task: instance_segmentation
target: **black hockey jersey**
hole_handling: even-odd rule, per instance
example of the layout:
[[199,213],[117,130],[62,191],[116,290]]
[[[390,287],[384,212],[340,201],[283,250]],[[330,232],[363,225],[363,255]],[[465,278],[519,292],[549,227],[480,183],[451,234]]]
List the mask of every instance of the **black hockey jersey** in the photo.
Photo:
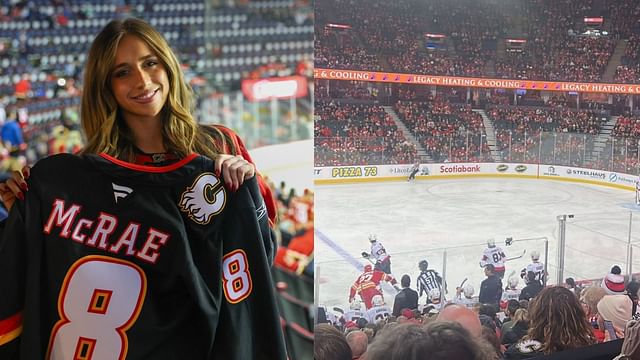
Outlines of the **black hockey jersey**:
[[[226,301],[241,303],[253,296],[273,296],[273,291],[258,295],[259,288],[253,287],[252,259],[241,256],[251,252],[238,246],[238,252],[227,254],[223,252],[224,240],[234,238],[240,232],[244,243],[252,247],[258,245],[266,259],[265,247],[272,243],[262,237],[269,232],[258,222],[252,198],[228,193],[212,171],[214,162],[194,154],[168,167],[148,167],[125,163],[107,156],[88,155],[81,157],[63,154],[42,160],[33,168],[25,201],[17,202],[8,219],[0,243],[0,270],[3,275],[0,291],[0,358],[41,359],[212,359],[236,349],[218,349],[213,345],[217,334],[224,331],[219,322],[223,314],[232,313]],[[281,344],[281,333],[277,332],[270,341]],[[252,316],[242,314],[247,327]],[[256,185],[254,180],[236,192]],[[248,208],[254,209],[250,217]]]
[[[234,229],[233,236],[224,236],[223,247],[224,253],[223,270],[235,273],[225,276],[230,280],[223,285],[227,302],[223,302],[214,346],[215,350],[213,358],[221,360],[273,360],[287,359],[271,273],[271,261],[274,250],[269,239],[271,235],[267,211],[255,177],[246,182],[233,195],[233,204],[229,204],[227,211],[233,210],[234,216],[239,216],[238,221],[245,225]],[[238,292],[233,295],[233,279],[242,279],[243,272],[251,282],[250,286],[244,286],[249,292]],[[234,263],[242,258],[249,267],[245,268],[240,264],[234,269]],[[255,233],[262,233],[263,242]],[[259,221],[255,222],[256,214]]]

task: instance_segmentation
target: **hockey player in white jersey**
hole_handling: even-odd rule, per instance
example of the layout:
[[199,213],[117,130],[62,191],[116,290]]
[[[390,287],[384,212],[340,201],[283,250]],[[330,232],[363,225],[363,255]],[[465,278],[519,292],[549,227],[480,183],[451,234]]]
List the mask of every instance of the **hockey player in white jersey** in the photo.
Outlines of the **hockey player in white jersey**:
[[329,308],[323,305],[319,305],[318,307],[323,309],[327,321],[334,325],[338,323],[338,316],[333,312],[328,309]]
[[419,170],[420,165],[419,161],[416,161],[412,166],[409,177],[408,176],[407,182],[408,182],[415,179],[416,174],[418,173],[420,169]]
[[438,273],[438,272],[432,269],[428,269],[428,260],[421,260],[419,263],[419,268],[421,272],[417,279],[417,284],[416,288],[420,299],[425,293],[427,296],[426,304],[431,303],[433,300],[432,296],[429,295],[432,290],[438,290],[439,301],[443,301],[442,296],[441,298],[442,293],[443,279]]
[[512,276],[508,280],[508,285],[503,292],[501,297],[500,304],[501,309],[505,309],[507,305],[509,300],[519,300],[520,292],[521,294],[521,289],[517,289],[518,283],[519,282],[518,277]]
[[478,298],[474,296],[474,286],[468,283],[463,286],[456,288],[456,294],[451,303],[462,305],[466,307],[471,309],[478,304]]
[[494,266],[494,272],[501,280],[504,276],[505,270],[505,262],[506,256],[504,252],[500,247],[495,245],[495,239],[492,238],[487,240],[487,247],[484,252],[480,261],[480,267],[484,268],[486,265],[491,264]]
[[545,276],[546,276],[544,268],[544,264],[539,261],[540,257],[540,252],[535,250],[531,252],[531,257],[532,263],[528,264],[527,267],[522,269],[520,273],[520,277],[527,283],[527,273],[532,272],[536,275],[535,280],[540,282],[543,286],[545,282]]
[[390,317],[392,312],[390,308],[385,304],[383,298],[379,295],[375,295],[372,300],[374,306],[370,309],[366,311],[367,319],[370,323],[376,323],[379,321],[383,321]]
[[366,318],[366,314],[362,311],[362,304],[359,300],[354,300],[350,305],[350,309],[345,312],[342,316],[346,323],[346,321],[352,321],[357,322],[358,319],[362,318]]
[[362,252],[362,256],[365,258],[370,259],[372,258],[376,260],[374,267],[375,270],[379,270],[391,275],[391,268],[390,257],[387,253],[385,248],[381,243],[377,241],[377,236],[374,234],[369,235],[369,240],[371,244],[371,249],[370,253]]

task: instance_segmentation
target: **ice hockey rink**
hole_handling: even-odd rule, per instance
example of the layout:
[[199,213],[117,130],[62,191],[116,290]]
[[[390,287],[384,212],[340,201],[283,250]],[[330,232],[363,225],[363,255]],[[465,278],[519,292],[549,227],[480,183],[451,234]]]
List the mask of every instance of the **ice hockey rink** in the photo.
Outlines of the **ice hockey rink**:
[[[316,265],[317,299],[318,305],[348,307],[349,289],[367,262],[360,254],[369,250],[368,234],[376,234],[391,256],[392,273],[399,280],[403,274],[410,274],[413,289],[418,273],[418,260],[427,259],[430,267],[442,273],[446,262],[447,299],[451,299],[465,277],[474,286],[477,297],[481,281],[485,278],[479,262],[488,238],[495,238],[497,245],[502,247],[508,257],[525,256],[507,262],[504,284],[513,270],[519,279],[520,270],[530,262],[530,252],[537,249],[545,260],[545,237],[548,242],[549,285],[557,282],[558,215],[568,215],[566,229],[566,252],[563,277],[572,277],[577,280],[601,278],[617,263],[625,272],[628,240],[637,255],[632,262],[632,271],[640,271],[640,221],[640,213],[634,202],[635,194],[631,191],[588,184],[536,179],[468,178],[462,179],[404,181],[331,185],[315,185]],[[384,286],[386,303],[391,306],[394,293],[392,287]],[[514,238],[512,245],[505,246],[506,237]],[[520,279],[519,288],[525,286]]]

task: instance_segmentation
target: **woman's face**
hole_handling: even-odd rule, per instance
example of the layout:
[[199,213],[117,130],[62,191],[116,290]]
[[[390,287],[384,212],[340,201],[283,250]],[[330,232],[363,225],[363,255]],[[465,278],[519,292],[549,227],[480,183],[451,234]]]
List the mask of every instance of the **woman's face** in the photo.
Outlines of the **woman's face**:
[[166,101],[169,90],[169,83],[166,69],[145,42],[133,35],[125,35],[121,40],[117,49],[114,68],[111,73],[111,88],[125,121],[129,124],[133,121],[140,121],[159,120],[159,115]]

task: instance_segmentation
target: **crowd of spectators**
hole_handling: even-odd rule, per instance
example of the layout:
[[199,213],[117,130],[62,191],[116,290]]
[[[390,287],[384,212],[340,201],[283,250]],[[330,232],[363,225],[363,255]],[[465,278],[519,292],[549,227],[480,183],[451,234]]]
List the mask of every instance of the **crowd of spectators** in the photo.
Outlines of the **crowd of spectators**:
[[316,78],[314,85],[314,96],[316,100],[339,99],[362,100],[376,100],[378,91],[375,87],[371,87],[371,83],[355,82],[352,83],[341,81],[317,80]]
[[490,159],[490,152],[487,144],[481,140],[485,137],[483,121],[481,116],[473,111],[469,105],[459,104],[453,104],[438,95],[426,102],[418,102],[398,101],[394,107],[400,118],[433,160],[437,162],[475,162]]
[[610,278],[620,268],[614,265],[611,271],[602,281],[584,281],[578,285],[569,277],[566,284],[541,288],[527,300],[510,300],[504,311],[499,312],[495,304],[481,304],[477,302],[471,307],[451,302],[434,311],[433,306],[426,306],[423,310],[404,308],[398,316],[391,315],[372,323],[363,318],[349,321],[343,318],[319,318],[316,328],[315,359],[453,359],[524,359],[539,356],[543,359],[566,359],[609,360],[622,353],[632,358],[640,357],[638,295],[640,284],[634,280]]
[[351,104],[332,101],[328,102],[317,102],[315,108],[315,166],[359,165],[372,164],[388,164],[409,163],[414,161],[416,156],[415,145],[408,141],[387,112],[380,106],[365,104]]
[[616,40],[607,38],[597,38],[573,36],[561,37],[562,41],[556,40],[556,45],[535,39],[532,45],[527,45],[524,53],[510,53],[496,62],[496,75],[502,78],[540,80],[596,82],[602,81],[602,76],[615,47]]
[[316,39],[314,45],[314,66],[318,68],[343,69],[381,71],[383,70],[377,59],[376,55],[368,52],[360,43],[351,30],[343,29],[338,30],[326,27],[315,32]]
[[[328,36],[326,31],[321,31],[316,41],[316,66],[370,70],[381,69],[398,72],[458,76],[493,76],[493,70],[497,77],[542,80],[598,82],[602,77],[619,40],[629,38],[629,44],[622,64],[618,69],[615,81],[639,82],[637,24],[634,16],[640,13],[640,7],[632,0],[597,2],[575,0],[565,1],[535,0],[519,6],[507,7],[489,2],[435,1],[425,4],[417,2],[389,3],[378,1],[363,3],[335,0],[319,6],[321,12],[329,11],[336,17],[319,18],[321,27],[329,22],[340,21],[351,26],[348,35]],[[606,19],[600,30],[609,32],[609,36],[588,36],[583,34],[587,28],[581,19],[598,14]],[[522,51],[498,52],[498,42],[504,42],[513,32],[528,40]],[[436,33],[447,36],[435,49],[427,49],[424,33]]]
[[629,37],[624,55],[621,60],[621,64],[617,67],[615,80],[618,82],[629,83],[635,84],[640,83],[640,35],[634,34]]
[[413,136],[412,141],[406,138],[381,106],[374,105],[378,89],[365,83],[348,82],[335,82],[330,89],[320,85],[317,91],[325,94],[317,98],[315,131],[316,143],[316,166],[330,166],[411,163],[416,160],[417,147],[422,147],[434,162],[486,162],[501,161],[554,164],[575,166],[636,174],[640,171],[640,120],[637,115],[621,115],[602,151],[595,148],[596,139],[610,116],[605,108],[610,104],[582,98],[579,111],[574,100],[562,94],[543,100],[536,91],[517,96],[517,104],[532,104],[537,106],[513,106],[514,94],[493,92],[488,99],[486,113],[493,124],[499,158],[492,157],[484,122],[480,114],[472,110],[466,91],[454,88],[439,89],[436,96],[418,86],[400,87],[394,91],[395,104],[392,108]]
[[[502,156],[505,161],[520,161],[534,163],[540,162],[557,163],[562,159],[567,161],[567,165],[582,166],[584,161],[585,146],[589,147],[592,143],[594,136],[562,136],[568,134],[597,135],[602,125],[600,117],[594,111],[560,108],[495,107],[487,111],[488,116],[492,119],[496,133],[496,144]],[[560,141],[548,142],[549,134],[561,135]],[[542,139],[543,143],[541,148],[541,131],[548,134]],[[588,138],[589,144],[585,144]]]

